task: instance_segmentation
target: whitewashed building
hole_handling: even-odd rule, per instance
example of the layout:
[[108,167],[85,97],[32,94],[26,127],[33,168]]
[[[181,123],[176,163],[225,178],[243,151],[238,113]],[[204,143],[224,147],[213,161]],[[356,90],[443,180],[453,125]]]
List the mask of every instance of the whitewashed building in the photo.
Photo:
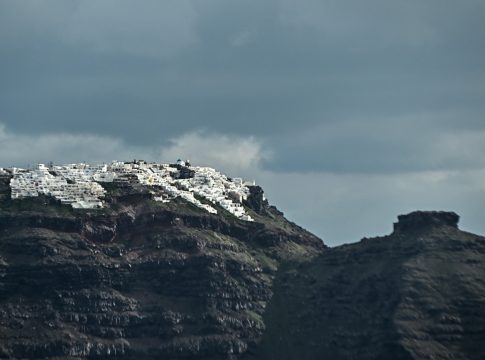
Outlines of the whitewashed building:
[[[239,178],[230,178],[210,167],[194,167],[181,160],[177,161],[176,167],[166,164],[150,163],[141,160],[130,162],[113,161],[111,164],[91,165],[83,163],[62,165],[48,166],[41,164],[32,169],[23,169],[15,168],[9,169],[13,176],[10,182],[11,196],[14,199],[44,195],[51,196],[57,199],[62,203],[70,205],[74,208],[84,209],[99,208],[104,206],[103,200],[106,192],[101,184],[110,182],[135,183],[163,190],[163,195],[153,193],[154,201],[168,202],[173,199],[179,197],[210,213],[217,213],[216,205],[222,208],[241,220],[253,221],[242,204],[249,195],[248,183]],[[178,177],[180,167],[190,170],[191,177],[180,179]],[[6,170],[0,168],[0,174]]]

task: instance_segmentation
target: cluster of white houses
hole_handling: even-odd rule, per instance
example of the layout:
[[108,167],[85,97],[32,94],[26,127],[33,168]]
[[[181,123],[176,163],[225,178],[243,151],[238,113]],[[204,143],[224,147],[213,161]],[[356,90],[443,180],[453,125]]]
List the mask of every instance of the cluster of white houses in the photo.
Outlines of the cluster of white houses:
[[[75,208],[100,208],[104,206],[103,198],[106,192],[101,184],[106,182],[127,183],[135,183],[159,188],[163,191],[152,198],[157,201],[168,202],[173,199],[179,197],[211,213],[218,213],[212,204],[217,204],[240,219],[248,221],[254,221],[241,204],[249,195],[248,183],[239,178],[229,178],[212,168],[206,167],[191,166],[189,162],[179,161],[175,164],[166,164],[148,163],[144,161],[122,162],[114,161],[110,164],[94,165],[83,164],[53,165],[48,166],[41,164],[32,169],[22,169],[18,168],[0,169],[0,176],[5,175],[11,176],[10,185],[12,199],[46,195],[51,196]],[[205,199],[204,203],[198,199]]]
[[54,197],[63,203],[68,204],[75,208],[98,208],[103,206],[101,199],[105,195],[105,190],[99,183],[89,180],[87,174],[83,173],[83,164],[77,165],[72,165],[72,171],[67,170],[71,167],[66,166],[58,167],[59,173],[54,172],[44,165],[40,164],[34,169],[23,169],[13,168],[12,173],[13,177],[10,181],[11,195],[12,199],[27,197],[33,197],[41,195],[49,195]]

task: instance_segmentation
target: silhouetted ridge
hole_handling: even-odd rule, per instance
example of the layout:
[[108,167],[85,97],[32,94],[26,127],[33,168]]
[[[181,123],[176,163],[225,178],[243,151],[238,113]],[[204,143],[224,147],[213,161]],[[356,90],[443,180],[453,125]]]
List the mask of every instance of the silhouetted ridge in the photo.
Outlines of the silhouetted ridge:
[[437,211],[416,211],[405,215],[398,215],[398,223],[394,223],[394,232],[404,233],[420,231],[424,229],[445,226],[452,227],[458,229],[459,215],[453,212]]
[[245,360],[350,360],[393,360],[456,359],[479,360],[485,359],[485,256],[485,237],[457,230],[458,215],[452,212],[427,212],[419,211],[398,217],[394,233],[387,236],[371,238],[361,242],[328,249],[311,261],[299,264],[292,263],[280,268],[273,284],[273,295],[264,315],[266,329],[262,340]]

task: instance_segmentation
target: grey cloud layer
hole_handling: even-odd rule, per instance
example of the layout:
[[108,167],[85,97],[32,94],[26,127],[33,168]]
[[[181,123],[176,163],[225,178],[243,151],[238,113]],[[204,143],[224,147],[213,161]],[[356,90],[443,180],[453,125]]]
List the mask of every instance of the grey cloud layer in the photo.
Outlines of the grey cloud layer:
[[[120,136],[130,143],[162,143],[172,136],[196,129],[258,136],[272,143],[281,154],[269,166],[286,169],[288,149],[299,159],[312,157],[312,163],[298,169],[336,171],[342,169],[361,171],[359,166],[348,163],[340,143],[347,149],[374,156],[376,152],[390,158],[378,160],[374,170],[393,161],[394,151],[373,151],[374,147],[389,147],[385,140],[369,144],[381,130],[384,121],[406,117],[405,121],[393,121],[397,132],[403,125],[420,133],[423,116],[446,112],[447,120],[436,115],[424,120],[433,124],[424,130],[431,132],[446,127],[483,127],[485,56],[485,4],[478,1],[412,1],[401,3],[378,0],[367,1],[262,1],[121,1],[105,0],[93,2],[44,0],[33,2],[4,1],[0,3],[1,58],[0,119],[13,130],[39,132],[68,131]],[[326,128],[345,126],[345,132],[331,139],[336,152],[324,161],[315,161],[315,152],[329,154]],[[287,147],[290,133],[304,139],[306,133],[323,137],[321,142],[313,141],[308,148]],[[412,148],[413,138],[403,136],[397,147]]]
[[[3,154],[11,153],[12,139],[56,139],[73,135],[77,145],[69,147],[59,143],[64,156],[76,158],[85,139],[108,139],[106,152],[85,154],[104,158],[118,152],[127,155],[137,152],[152,156],[162,149],[194,149],[186,146],[173,147],[173,139],[190,139],[190,134],[225,134],[230,137],[254,139],[272,154],[259,159],[260,171],[287,177],[298,172],[323,176],[382,176],[390,190],[394,189],[393,175],[421,172],[462,171],[474,174],[484,167],[485,131],[485,2],[478,0],[413,0],[400,2],[384,0],[265,0],[261,1],[193,0],[142,1],[124,0],[48,0],[26,1],[5,0],[0,2],[0,121],[7,126],[0,144]],[[313,203],[314,214],[322,209]],[[49,149],[48,155],[54,157],[56,150]],[[342,204],[340,209],[344,214],[347,205]]]

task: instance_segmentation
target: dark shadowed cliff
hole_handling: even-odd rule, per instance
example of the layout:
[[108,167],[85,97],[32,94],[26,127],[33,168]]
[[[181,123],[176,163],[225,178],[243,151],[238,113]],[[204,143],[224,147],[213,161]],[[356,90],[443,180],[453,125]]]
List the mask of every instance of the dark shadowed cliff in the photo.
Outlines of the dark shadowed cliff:
[[92,210],[75,210],[48,197],[10,200],[7,177],[0,180],[0,358],[37,359],[71,358],[76,359],[231,359],[242,353],[260,339],[265,327],[262,318],[266,305],[272,295],[272,281],[281,260],[313,257],[325,250],[321,240],[285,219],[283,214],[263,200],[261,188],[253,187],[246,206],[255,222],[241,221],[218,207],[219,215],[210,214],[178,198],[169,203],[154,202],[148,190],[142,186],[120,186],[108,184],[108,208]]
[[417,212],[399,217],[392,235],[364,240],[358,243],[330,249],[313,261],[305,264],[289,264],[280,268],[274,284],[274,295],[264,317],[267,328],[262,342],[249,359],[360,359],[485,359],[485,238],[461,231],[457,227],[458,215],[446,212]]
[[254,221],[242,221],[216,204],[218,214],[212,214],[179,198],[167,203],[153,200],[156,189],[136,184],[103,184],[107,191],[105,208],[78,210],[46,196],[10,200],[9,176],[0,177],[0,358],[13,359],[276,359],[281,360],[398,359],[485,359],[485,238],[461,231],[457,227],[458,215],[446,212],[418,212],[400,216],[390,236],[362,240],[358,243],[327,249],[319,239],[291,222],[265,200],[261,188],[252,185],[244,207]]

